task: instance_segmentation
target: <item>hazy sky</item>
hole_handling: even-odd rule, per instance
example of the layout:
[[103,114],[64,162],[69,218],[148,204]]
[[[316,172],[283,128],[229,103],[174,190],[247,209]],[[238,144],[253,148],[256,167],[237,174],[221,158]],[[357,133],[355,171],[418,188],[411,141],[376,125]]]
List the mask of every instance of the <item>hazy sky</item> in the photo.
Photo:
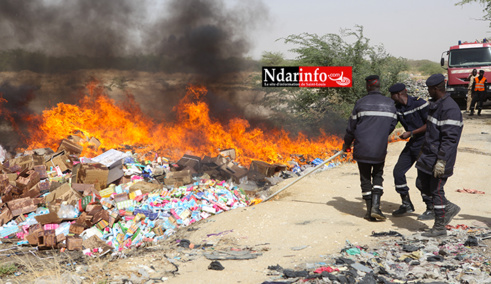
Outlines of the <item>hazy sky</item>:
[[275,40],[293,34],[300,34],[305,32],[323,35],[330,33],[340,34],[340,29],[353,28],[357,25],[363,25],[365,37],[369,38],[371,44],[383,44],[386,51],[392,55],[413,59],[427,59],[438,62],[443,51],[447,50],[449,46],[457,44],[458,40],[471,41],[491,36],[488,22],[480,20],[484,14],[483,5],[474,3],[461,6],[454,6],[459,1],[445,0],[355,0],[337,1],[327,0],[323,1],[309,0],[298,1],[292,0],[264,0],[263,2],[269,9],[269,19],[264,27],[257,29],[253,37],[254,48],[249,54],[254,58],[259,59],[263,51],[282,52],[286,58],[294,58],[295,54],[287,52],[293,46],[286,46],[283,41]]

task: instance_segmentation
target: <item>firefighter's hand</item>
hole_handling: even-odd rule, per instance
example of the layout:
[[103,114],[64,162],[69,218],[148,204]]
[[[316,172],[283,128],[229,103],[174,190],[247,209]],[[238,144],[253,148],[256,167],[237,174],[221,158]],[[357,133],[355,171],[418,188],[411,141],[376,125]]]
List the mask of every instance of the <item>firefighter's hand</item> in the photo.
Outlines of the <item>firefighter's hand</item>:
[[350,152],[351,151],[351,147],[346,145],[347,144],[343,144],[342,149],[343,152]]
[[411,137],[411,132],[409,131],[407,131],[405,132],[399,136],[401,139],[406,139],[410,137]]
[[439,178],[444,175],[445,169],[446,161],[439,159],[438,159],[434,167],[433,172],[435,178]]

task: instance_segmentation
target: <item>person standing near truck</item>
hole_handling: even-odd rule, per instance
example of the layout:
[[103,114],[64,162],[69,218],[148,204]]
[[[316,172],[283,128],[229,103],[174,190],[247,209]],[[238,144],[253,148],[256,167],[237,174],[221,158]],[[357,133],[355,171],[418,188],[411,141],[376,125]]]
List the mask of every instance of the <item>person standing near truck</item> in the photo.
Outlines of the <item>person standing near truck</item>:
[[[393,174],[396,191],[400,194],[402,201],[402,205],[391,214],[395,217],[399,217],[415,211],[409,195],[409,189],[406,178],[406,174],[416,161],[419,155],[424,139],[426,128],[426,121],[428,114],[429,103],[423,99],[411,96],[407,94],[406,86],[400,82],[391,86],[389,90],[392,99],[396,104],[396,110],[397,118],[406,131],[399,136],[402,139],[410,138],[403,149],[393,170]],[[433,204],[429,196],[421,192],[422,198],[426,205],[426,211],[418,217],[418,220],[430,220],[434,219]],[[419,180],[416,180],[416,187],[421,191]]]
[[474,115],[474,107],[477,103],[478,114],[480,117],[482,109],[482,108],[484,101],[486,98],[486,86],[487,80],[484,76],[485,71],[483,70],[479,70],[479,76],[475,78],[474,85],[474,93],[470,109],[471,111],[469,115],[471,116]]
[[468,80],[469,82],[467,95],[466,102],[467,103],[466,108],[466,113],[468,113],[470,112],[470,108],[473,97],[473,91],[475,80],[475,79],[477,76],[477,69],[473,69],[471,73],[470,75],[469,73]]
[[461,136],[463,125],[462,114],[459,107],[455,101],[450,97],[450,93],[445,93],[445,77],[441,74],[433,74],[425,81],[431,98],[428,112],[427,125],[424,141],[416,166],[423,193],[432,197],[434,207],[435,219],[433,227],[428,231],[423,233],[422,236],[429,237],[435,237],[448,235],[445,227],[460,211],[460,207],[446,199],[445,195],[444,186],[448,178],[453,174],[453,170],[457,154],[457,149]]
[[364,218],[370,221],[385,220],[387,219],[380,209],[380,201],[383,194],[383,170],[387,151],[388,141],[388,137],[395,127],[397,122],[396,115],[396,110],[393,101],[380,92],[380,79],[378,75],[372,75],[365,78],[366,82],[366,89],[368,94],[356,101],[350,117],[344,138],[343,151],[347,152],[354,140],[353,158],[357,161],[359,170],[362,193],[362,197],[366,203],[367,211]]

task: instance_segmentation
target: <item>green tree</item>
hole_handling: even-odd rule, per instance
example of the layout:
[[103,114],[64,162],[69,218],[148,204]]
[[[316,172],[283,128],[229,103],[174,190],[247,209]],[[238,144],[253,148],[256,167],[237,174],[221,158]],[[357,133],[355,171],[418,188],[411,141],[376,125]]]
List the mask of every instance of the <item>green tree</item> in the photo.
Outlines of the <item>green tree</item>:
[[347,119],[355,102],[366,93],[364,77],[373,74],[377,74],[381,77],[383,93],[387,93],[388,87],[401,79],[400,72],[408,69],[406,59],[396,58],[387,53],[382,46],[374,46],[370,45],[369,39],[363,36],[363,26],[357,26],[354,30],[349,29],[342,31],[340,35],[336,34],[328,34],[321,36],[314,34],[305,33],[297,35],[291,35],[283,39],[287,43],[296,46],[290,50],[298,55],[293,65],[300,66],[352,66],[353,88],[286,88],[280,91],[275,88],[266,89],[265,103],[283,114],[287,113],[292,120],[301,121],[310,126],[319,127],[324,120],[328,112],[333,112]]
[[260,62],[261,62],[262,66],[281,66],[285,64],[285,60],[282,53],[278,52],[269,52],[265,51],[267,52],[263,52]]

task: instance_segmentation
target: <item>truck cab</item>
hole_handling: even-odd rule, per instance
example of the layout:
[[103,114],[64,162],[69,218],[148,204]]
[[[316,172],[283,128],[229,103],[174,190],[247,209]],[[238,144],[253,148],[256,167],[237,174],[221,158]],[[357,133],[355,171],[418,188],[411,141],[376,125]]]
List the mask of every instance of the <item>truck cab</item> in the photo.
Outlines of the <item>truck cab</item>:
[[[461,106],[465,106],[467,92],[469,82],[468,77],[471,73],[473,69],[481,70],[485,71],[484,77],[488,78],[488,83],[486,87],[487,99],[491,100],[491,44],[485,38],[482,42],[464,43],[459,42],[459,44],[449,48],[449,50],[442,53],[441,64],[442,68],[447,69],[447,81],[446,90],[450,93],[452,98]],[[445,66],[445,54],[447,57],[447,66]]]

